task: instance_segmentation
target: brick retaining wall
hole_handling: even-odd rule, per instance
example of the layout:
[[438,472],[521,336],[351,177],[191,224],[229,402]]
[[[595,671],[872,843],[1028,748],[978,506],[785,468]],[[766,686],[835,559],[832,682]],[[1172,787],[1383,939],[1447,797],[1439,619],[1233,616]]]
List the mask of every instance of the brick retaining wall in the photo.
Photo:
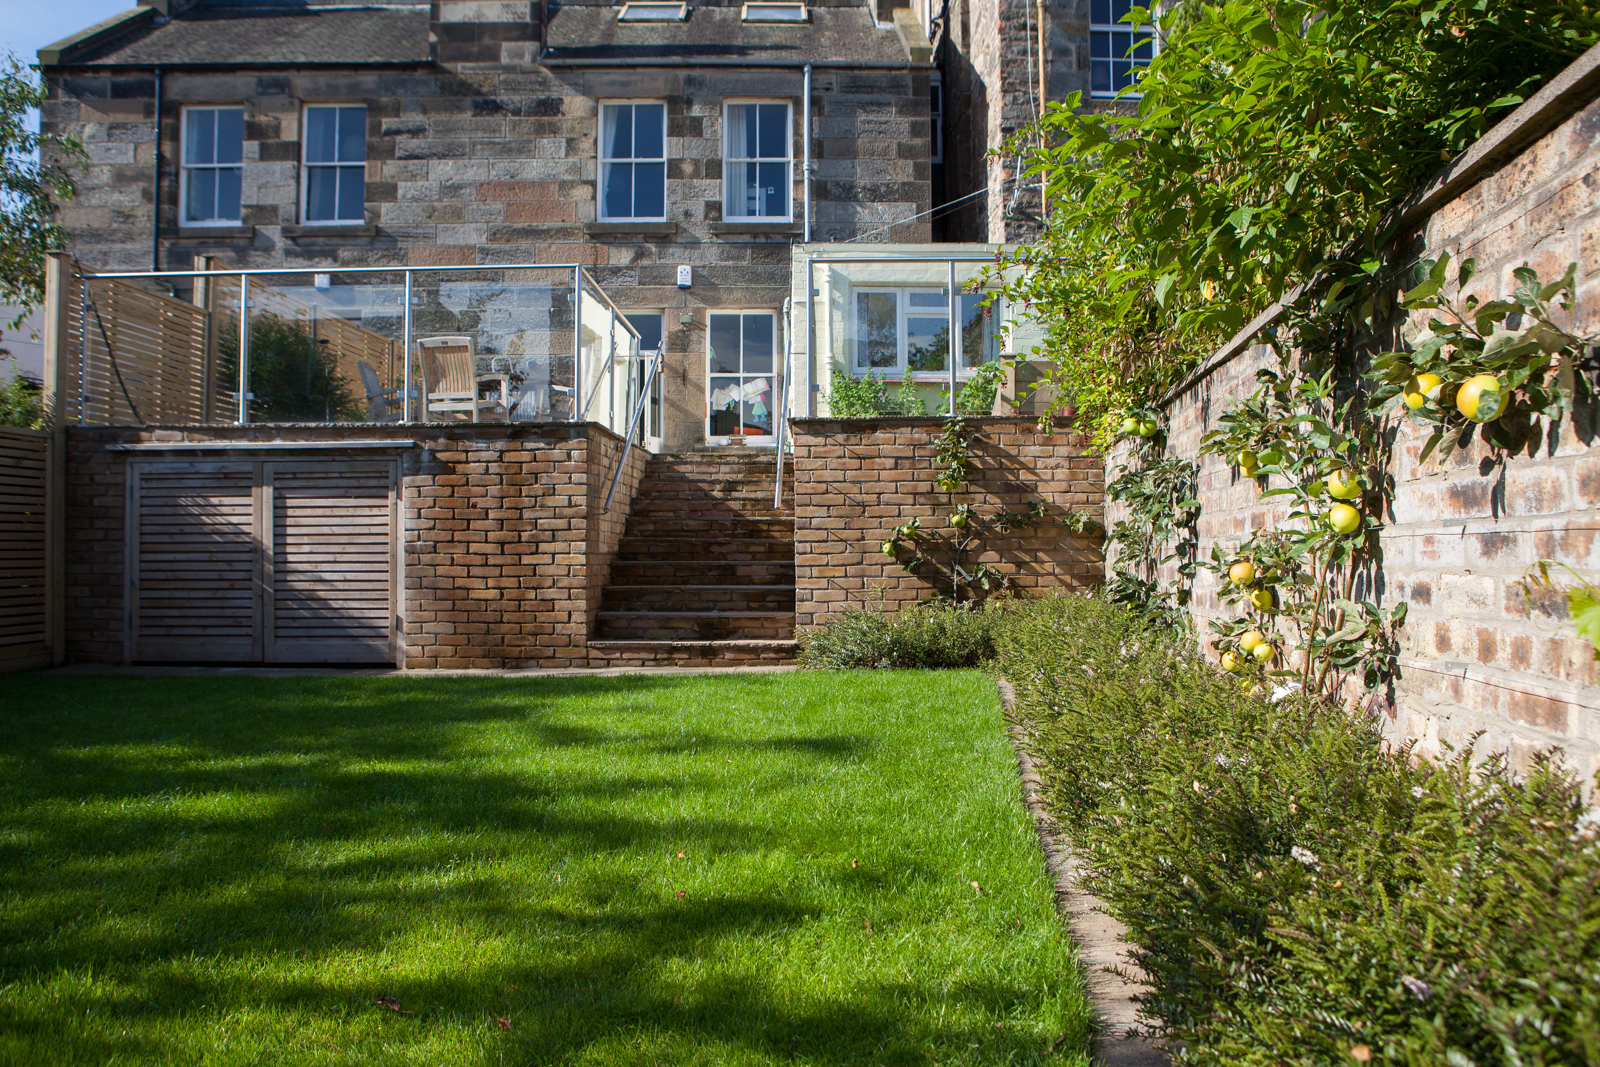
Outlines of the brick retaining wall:
[[[1418,463],[1427,434],[1403,423],[1395,446],[1393,518],[1381,536],[1382,570],[1376,597],[1381,604],[1410,603],[1400,662],[1403,673],[1392,705],[1383,704],[1391,735],[1433,756],[1481,731],[1480,751],[1507,751],[1519,767],[1538,749],[1561,746],[1570,764],[1587,777],[1600,770],[1600,696],[1592,645],[1576,636],[1560,602],[1528,605],[1516,583],[1535,559],[1550,558],[1566,563],[1593,583],[1600,574],[1600,458],[1571,424],[1562,428],[1555,454],[1519,455],[1496,469],[1482,447]],[[1600,331],[1600,100],[1581,107],[1500,167],[1439,208],[1425,221],[1412,246],[1479,260],[1471,291],[1486,300],[1514,289],[1513,269],[1527,263],[1551,279],[1578,262],[1578,329]],[[1170,448],[1177,454],[1197,458],[1201,439],[1234,400],[1254,392],[1256,368],[1276,364],[1270,349],[1256,345],[1219,364],[1172,399],[1168,408]],[[1216,542],[1228,549],[1285,516],[1285,507],[1260,498],[1260,488],[1214,455],[1199,462],[1200,550],[1204,558]],[[1200,572],[1191,609],[1202,634],[1223,609],[1213,575]],[[1123,458],[1115,454],[1106,461],[1110,479]],[[1108,507],[1108,522],[1125,516],[1121,508]]]
[[[107,451],[109,445],[148,442],[322,443],[355,440],[414,440],[418,446],[401,451],[402,628],[404,665],[417,668],[560,667],[588,666],[587,638],[645,459],[642,449],[632,450],[611,513],[601,509],[622,449],[621,440],[600,426],[562,424],[397,426],[354,425],[73,428],[68,430],[66,591],[68,654],[72,662],[122,662],[126,613],[124,598],[127,453]],[[352,457],[327,447],[314,451],[272,450],[264,458],[322,460]]]
[[[796,532],[796,627],[802,630],[846,609],[881,601],[890,607],[926,599],[947,570],[947,552],[931,551],[929,573],[912,575],[879,551],[895,526],[920,516],[926,531],[942,539],[950,534],[951,497],[935,488],[937,441],[944,429],[942,420],[924,418],[802,419],[793,422]],[[1056,520],[1069,508],[1100,518],[1103,471],[1100,459],[1089,451],[1087,438],[1060,421],[1051,432],[1040,432],[1036,419],[984,418],[967,420],[972,430],[970,484],[954,501],[971,504],[982,519],[972,527],[989,530],[979,550],[967,553],[966,568],[982,562],[1009,574],[1021,592],[1087,588],[1100,584],[1103,565],[1099,538],[1076,536],[1058,525],[1000,532],[987,521],[996,512],[1019,512],[1041,498]]]

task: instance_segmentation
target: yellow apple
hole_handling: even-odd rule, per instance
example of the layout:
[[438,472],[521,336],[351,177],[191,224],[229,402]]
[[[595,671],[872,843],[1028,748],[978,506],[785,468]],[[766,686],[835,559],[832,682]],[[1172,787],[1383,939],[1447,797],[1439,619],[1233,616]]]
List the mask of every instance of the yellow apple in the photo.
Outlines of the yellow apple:
[[1236,655],[1232,652],[1224,652],[1221,658],[1221,664],[1224,670],[1230,672],[1234,672],[1238,670],[1240,666],[1240,661]]
[[1327,486],[1329,494],[1338,499],[1353,499],[1361,495],[1361,488],[1354,473],[1347,469],[1341,468],[1332,472],[1327,479]]
[[1240,586],[1248,586],[1254,581],[1256,574],[1253,564],[1247,560],[1234,563],[1229,569],[1228,576],[1231,581]]
[[1442,382],[1440,376],[1430,373],[1424,373],[1415,376],[1406,383],[1402,394],[1405,403],[1411,410],[1419,410],[1430,400],[1435,400]]
[[1271,588],[1260,588],[1252,591],[1248,597],[1249,603],[1258,610],[1264,612],[1272,612],[1274,605],[1274,597]]
[[1158,425],[1155,420],[1146,419],[1139,422],[1137,431],[1139,436],[1148,438],[1155,435],[1158,430]]
[[1504,396],[1500,381],[1493,375],[1477,375],[1465,382],[1457,392],[1456,405],[1463,415],[1470,420],[1479,423],[1491,422],[1500,415],[1504,406]]
[[1264,641],[1249,651],[1256,661],[1263,664],[1270,662],[1274,657],[1276,653],[1275,647],[1269,643]]
[[1260,462],[1258,455],[1252,450],[1247,449],[1239,452],[1236,457],[1236,461],[1245,477],[1254,477]]
[[1123,419],[1120,428],[1122,433],[1126,436],[1130,436],[1137,435],[1139,430],[1139,420],[1131,416]]
[[1334,531],[1342,535],[1347,535],[1355,532],[1362,527],[1362,516],[1355,508],[1345,504],[1339,504],[1329,509],[1325,516],[1326,523]]
[[1242,650],[1246,652],[1254,653],[1255,649],[1265,643],[1266,639],[1260,631],[1252,630],[1242,635],[1239,643]]

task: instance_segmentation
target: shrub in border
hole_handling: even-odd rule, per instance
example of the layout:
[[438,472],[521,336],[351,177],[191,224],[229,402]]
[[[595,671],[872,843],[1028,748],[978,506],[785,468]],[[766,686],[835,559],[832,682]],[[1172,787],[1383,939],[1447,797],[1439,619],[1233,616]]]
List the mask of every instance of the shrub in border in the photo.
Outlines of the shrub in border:
[[1474,765],[1466,752],[1443,764],[1424,764],[1386,746],[1372,724],[1299,692],[1257,690],[1204,664],[1187,638],[1149,629],[1127,609],[1088,597],[1028,604],[995,632],[999,668],[1018,692],[1017,711],[1044,775],[1047,799],[1082,856],[1089,886],[1128,927],[1136,959],[1153,984],[1142,1010],[1182,1063],[1304,1065],[1364,1062],[1466,1066],[1600,1064],[1600,846],[1578,784],[1545,757],[1519,778],[1497,759]]

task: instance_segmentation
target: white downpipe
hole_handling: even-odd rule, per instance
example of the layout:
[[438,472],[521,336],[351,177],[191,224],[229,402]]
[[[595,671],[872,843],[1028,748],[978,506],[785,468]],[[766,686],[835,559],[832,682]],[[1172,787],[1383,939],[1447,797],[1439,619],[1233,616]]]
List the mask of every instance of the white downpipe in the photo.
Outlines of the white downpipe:
[[583,421],[587,412],[582,402],[582,304],[582,266],[574,266],[574,284],[572,296],[574,308],[574,383],[572,421]]
[[804,67],[803,90],[803,174],[804,184],[803,191],[804,213],[803,242],[810,245],[812,239],[812,132],[811,109],[812,83],[812,65],[808,62]]
[[238,423],[242,425],[249,423],[249,386],[250,382],[248,316],[248,277],[240,274],[239,333],[239,372]]

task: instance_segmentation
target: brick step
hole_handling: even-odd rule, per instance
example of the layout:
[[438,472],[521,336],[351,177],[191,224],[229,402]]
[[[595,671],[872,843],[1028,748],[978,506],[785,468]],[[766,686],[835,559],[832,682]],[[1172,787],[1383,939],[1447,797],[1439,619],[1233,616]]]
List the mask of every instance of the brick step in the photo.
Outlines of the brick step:
[[656,520],[663,518],[755,520],[782,519],[792,521],[793,517],[773,508],[771,498],[758,502],[732,502],[722,499],[703,498],[698,500],[651,500],[635,503],[630,515],[630,523],[634,518]]
[[762,539],[781,540],[792,544],[794,537],[794,519],[777,517],[752,519],[732,518],[703,519],[662,515],[658,517],[630,517],[626,527],[626,536],[697,537],[724,539]]
[[661,666],[674,667],[741,666],[774,666],[794,663],[798,653],[798,642],[791,640],[592,640],[587,643],[591,666]]
[[616,563],[647,562],[670,562],[684,567],[699,566],[703,561],[739,564],[758,563],[793,563],[795,554],[793,539],[700,536],[694,537],[651,536],[635,536],[631,532],[620,539]]
[[794,613],[792,609],[786,612],[626,611],[597,611],[595,638],[600,640],[621,639],[672,641],[691,640],[792,640],[794,633]]
[[664,585],[683,580],[687,575],[698,581],[715,584],[793,585],[795,576],[792,552],[787,559],[761,562],[728,562],[720,559],[697,561],[672,560],[664,561],[618,561],[613,564],[611,578],[612,583],[631,585]]
[[723,584],[669,584],[635,585],[612,584],[605,589],[602,611],[770,612],[794,612],[796,587],[791,585]]
[[[635,496],[635,506],[647,502],[681,501],[688,502],[721,501],[760,505],[765,502],[769,507],[773,498],[773,484],[769,481],[750,485],[649,485],[641,486]],[[786,497],[792,490],[792,484],[786,483],[784,489]]]

